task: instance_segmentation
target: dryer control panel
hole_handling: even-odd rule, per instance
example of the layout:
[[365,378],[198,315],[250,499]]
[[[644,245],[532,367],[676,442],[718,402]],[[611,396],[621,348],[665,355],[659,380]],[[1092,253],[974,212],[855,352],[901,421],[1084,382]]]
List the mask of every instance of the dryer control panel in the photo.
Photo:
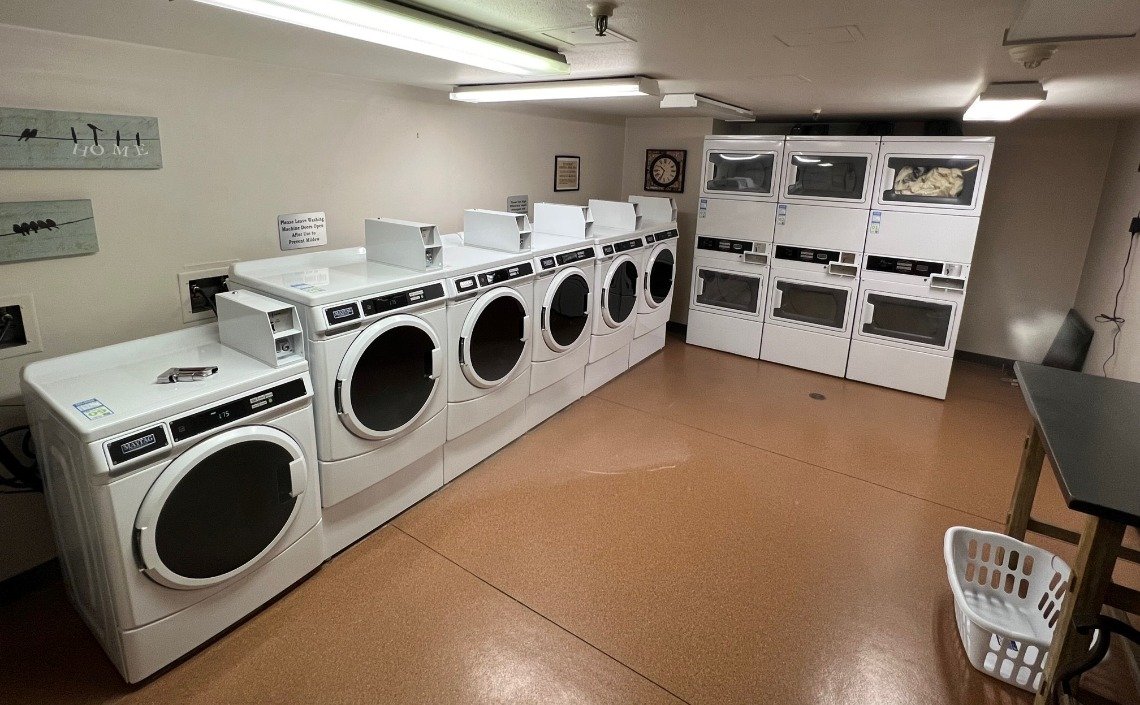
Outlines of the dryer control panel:
[[753,251],[755,243],[751,241],[748,241],[700,236],[697,240],[697,249],[714,252],[719,252],[740,254]]
[[923,261],[872,255],[868,255],[865,268],[870,271],[875,271],[896,273],[922,277],[926,277],[932,274],[942,274],[944,265],[942,262]]

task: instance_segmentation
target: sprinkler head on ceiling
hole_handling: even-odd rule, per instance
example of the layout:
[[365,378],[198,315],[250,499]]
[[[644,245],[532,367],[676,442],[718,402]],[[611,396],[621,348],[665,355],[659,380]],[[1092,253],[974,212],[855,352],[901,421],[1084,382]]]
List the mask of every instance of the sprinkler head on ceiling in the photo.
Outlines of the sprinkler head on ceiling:
[[597,36],[601,37],[606,35],[609,19],[612,15],[615,8],[615,4],[611,2],[595,2],[587,5],[593,19],[594,28]]

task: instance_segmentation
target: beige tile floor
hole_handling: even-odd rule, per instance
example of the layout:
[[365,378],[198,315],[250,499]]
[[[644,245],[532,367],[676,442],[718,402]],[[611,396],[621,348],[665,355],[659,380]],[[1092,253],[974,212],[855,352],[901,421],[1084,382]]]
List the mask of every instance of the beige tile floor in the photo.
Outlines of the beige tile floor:
[[[349,550],[272,605],[175,667],[135,689],[124,686],[54,584],[0,608],[0,702],[137,703],[305,702],[764,703],[783,704],[1030,703],[1029,695],[973,672],[959,648],[941,554],[942,533],[956,523],[996,529],[1005,511],[1028,419],[1018,393],[989,368],[958,363],[946,403],[695,348],[671,339],[667,349],[531,432]],[[1086,686],[1117,703],[1140,703],[1117,661],[1086,678]],[[1040,516],[1077,527],[1080,518],[1064,509],[1051,478],[1039,491]],[[1121,570],[1119,579],[1140,585],[1140,572]]]

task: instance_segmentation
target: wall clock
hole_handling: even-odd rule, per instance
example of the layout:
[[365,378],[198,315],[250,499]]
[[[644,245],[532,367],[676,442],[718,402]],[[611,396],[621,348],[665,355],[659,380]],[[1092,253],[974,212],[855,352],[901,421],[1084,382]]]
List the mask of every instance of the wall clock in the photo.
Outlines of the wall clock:
[[647,149],[644,186],[645,191],[680,193],[684,192],[684,185],[686,154],[685,150]]

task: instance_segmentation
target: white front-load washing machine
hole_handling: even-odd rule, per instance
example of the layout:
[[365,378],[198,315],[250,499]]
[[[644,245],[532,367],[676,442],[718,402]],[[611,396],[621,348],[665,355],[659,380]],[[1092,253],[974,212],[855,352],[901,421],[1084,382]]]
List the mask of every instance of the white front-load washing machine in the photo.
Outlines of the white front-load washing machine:
[[24,368],[23,385],[68,595],[125,679],[132,684],[158,671],[243,618],[318,567],[322,563],[321,521],[310,381],[305,360],[298,355],[282,358],[275,368],[219,343],[217,325],[208,325],[33,363]]
[[628,370],[630,362],[630,346],[634,339],[638,305],[641,294],[641,277],[644,270],[645,238],[641,232],[599,227],[593,230],[596,256],[594,287],[597,294],[585,380],[584,393],[591,392]]
[[534,233],[532,243],[536,276],[532,309],[532,362],[530,395],[527,400],[527,427],[532,428],[581,397],[584,391],[585,370],[589,357],[591,330],[590,324],[595,311],[595,255],[593,241],[538,233]]
[[531,382],[532,307],[534,298],[534,267],[529,250],[512,253],[459,244],[449,244],[445,235],[444,261],[447,268],[447,403],[447,441],[444,451],[444,480],[449,482],[526,432],[526,402]]
[[447,371],[445,361],[448,338],[444,270],[419,271],[368,260],[365,248],[350,248],[233,264],[229,281],[233,288],[246,288],[297,304],[301,314],[313,377],[326,557],[334,555],[443,485],[443,448],[447,434]]
[[679,232],[675,223],[645,234],[645,248],[643,258],[643,268],[634,334],[630,349],[630,367],[663,348],[665,344],[666,328],[671,312],[677,267],[677,247]]

